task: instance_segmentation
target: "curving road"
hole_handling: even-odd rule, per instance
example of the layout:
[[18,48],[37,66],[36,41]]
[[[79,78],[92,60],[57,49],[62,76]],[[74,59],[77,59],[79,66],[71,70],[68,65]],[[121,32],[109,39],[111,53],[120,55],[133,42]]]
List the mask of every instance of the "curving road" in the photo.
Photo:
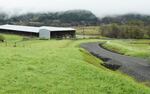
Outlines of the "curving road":
[[81,44],[81,47],[85,49],[95,56],[102,59],[103,61],[104,59],[105,64],[115,65],[120,66],[116,68],[119,68],[117,69],[124,73],[133,77],[137,80],[140,81],[145,81],[143,82],[147,81],[150,82],[150,62],[147,61],[147,60],[139,58],[128,56],[121,55],[116,53],[111,52],[101,47],[100,47],[98,42],[94,43],[87,43]]

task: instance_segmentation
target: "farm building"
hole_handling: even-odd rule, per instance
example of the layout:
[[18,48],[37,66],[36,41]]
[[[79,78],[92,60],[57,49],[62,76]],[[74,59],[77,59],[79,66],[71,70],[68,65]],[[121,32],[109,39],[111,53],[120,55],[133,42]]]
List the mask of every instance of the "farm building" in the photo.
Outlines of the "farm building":
[[75,36],[75,34],[76,30],[72,28],[60,27],[51,27],[47,26],[35,27],[27,26],[11,25],[1,25],[0,28],[0,33],[10,34],[14,34],[26,36],[35,36],[41,38],[47,39],[54,38],[74,38]]

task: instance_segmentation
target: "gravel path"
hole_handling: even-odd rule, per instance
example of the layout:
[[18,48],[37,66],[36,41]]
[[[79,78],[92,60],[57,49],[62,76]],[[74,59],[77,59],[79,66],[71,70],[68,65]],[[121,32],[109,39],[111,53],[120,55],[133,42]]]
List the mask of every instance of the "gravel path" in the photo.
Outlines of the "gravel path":
[[116,53],[114,53],[103,48],[99,46],[99,45],[98,41],[97,43],[89,43],[81,44],[81,47],[85,49],[97,57],[102,58],[100,59],[104,60],[105,64],[110,65],[109,67],[114,65],[115,67],[116,68],[122,72],[135,78],[136,80],[141,81],[150,81],[150,64],[147,60],[139,58],[128,56],[121,55]]

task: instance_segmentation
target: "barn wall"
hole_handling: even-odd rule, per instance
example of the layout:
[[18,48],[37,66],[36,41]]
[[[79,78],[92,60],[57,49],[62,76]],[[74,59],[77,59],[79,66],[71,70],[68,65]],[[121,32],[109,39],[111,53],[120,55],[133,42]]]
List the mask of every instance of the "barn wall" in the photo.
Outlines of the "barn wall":
[[7,34],[13,34],[25,36],[33,36],[38,37],[40,35],[38,33],[28,32],[24,31],[20,31],[10,30],[0,29],[0,33]]

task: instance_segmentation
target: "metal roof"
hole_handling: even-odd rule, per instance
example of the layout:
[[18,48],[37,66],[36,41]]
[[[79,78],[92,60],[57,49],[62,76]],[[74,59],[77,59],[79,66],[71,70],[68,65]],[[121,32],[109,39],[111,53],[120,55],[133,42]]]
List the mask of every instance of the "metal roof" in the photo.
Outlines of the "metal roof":
[[40,28],[41,29],[45,29],[51,31],[69,31],[76,30],[72,28],[60,27],[54,27],[44,26],[38,27],[26,26],[12,25],[2,25],[1,24],[0,29],[10,30],[14,30],[20,32],[20,31],[25,32],[39,33]]
[[43,26],[39,28],[41,29],[45,29],[51,31],[63,31],[76,30],[72,28],[60,27],[51,27],[47,26]]
[[20,32],[18,31],[29,32],[38,33],[39,32],[39,28],[37,27],[26,26],[12,25],[2,25],[1,24],[0,29],[10,30],[14,30]]

